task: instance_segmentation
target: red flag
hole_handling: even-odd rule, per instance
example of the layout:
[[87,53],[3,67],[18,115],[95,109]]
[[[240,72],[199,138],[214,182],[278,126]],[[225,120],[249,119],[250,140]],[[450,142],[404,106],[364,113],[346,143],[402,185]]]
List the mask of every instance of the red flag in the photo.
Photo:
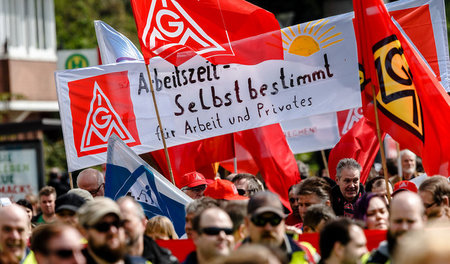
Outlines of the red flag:
[[258,166],[260,172],[269,190],[278,194],[283,204],[286,208],[290,208],[288,197],[288,188],[292,185],[297,183],[301,180],[296,161],[293,154],[288,145],[283,132],[279,124],[275,124],[266,126],[254,129],[237,132],[242,139],[243,146],[249,151]]
[[[168,148],[174,178],[177,186],[182,187],[178,185],[182,176],[188,172],[197,171],[203,174],[207,178],[214,179],[216,171],[213,168],[212,163],[232,158],[234,155],[233,134],[230,134],[197,141],[172,147]],[[169,173],[165,156],[164,150],[160,150],[151,152],[152,156],[165,176],[168,177]]]
[[280,30],[279,25],[273,14],[263,9],[242,0],[204,0],[200,1],[184,0],[131,0],[142,52],[147,64],[152,56],[160,56],[175,65],[180,65],[197,54],[215,64],[237,63],[250,65],[259,63],[266,60],[283,58]]
[[[411,150],[421,157],[425,171],[428,175],[440,174],[446,176],[450,176],[450,139],[448,135],[448,120],[450,120],[450,100],[435,76],[417,52],[392,21],[384,5],[381,0],[366,0],[362,1],[354,0],[356,30],[360,35],[358,45],[366,74],[370,84],[365,86],[365,93],[371,94],[372,84],[374,85],[378,109],[378,113],[381,129],[389,134],[403,146]],[[373,108],[365,106],[368,119],[374,120]]]
[[[353,158],[362,166],[360,181],[364,184],[368,176],[377,153],[379,149],[379,143],[377,138],[375,125],[363,116],[348,132],[344,134],[336,145],[331,151],[329,156],[328,163],[330,178],[335,179],[336,177],[336,168],[339,161],[344,158]],[[383,132],[382,139],[385,135]]]

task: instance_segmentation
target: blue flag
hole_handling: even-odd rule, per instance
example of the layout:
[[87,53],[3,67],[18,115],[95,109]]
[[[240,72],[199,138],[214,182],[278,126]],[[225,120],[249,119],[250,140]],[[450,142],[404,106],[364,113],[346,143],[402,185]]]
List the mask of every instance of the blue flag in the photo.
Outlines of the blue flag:
[[131,41],[125,36],[104,22],[99,20],[95,20],[94,22],[98,45],[102,61],[102,64],[109,64],[116,63],[124,61],[137,60],[143,60],[143,57],[141,53]]
[[117,136],[114,134],[108,139],[107,162],[105,181],[105,196],[115,200],[123,196],[131,196],[141,204],[147,217],[150,218],[157,215],[162,215],[168,217],[172,222],[179,237],[185,233],[184,229],[185,223],[185,206],[193,200],[185,194],[171,183],[143,160]]

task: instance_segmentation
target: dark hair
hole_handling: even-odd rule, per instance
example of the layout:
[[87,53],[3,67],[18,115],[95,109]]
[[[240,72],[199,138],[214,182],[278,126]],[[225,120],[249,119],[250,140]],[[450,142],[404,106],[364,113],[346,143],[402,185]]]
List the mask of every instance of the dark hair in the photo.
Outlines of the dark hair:
[[31,203],[27,200],[25,199],[21,199],[17,201],[16,204],[20,205],[20,206],[30,209],[32,212],[33,210]]
[[303,226],[307,226],[315,230],[321,221],[323,220],[326,222],[335,218],[336,216],[334,212],[331,207],[324,204],[314,204],[316,205],[311,205],[306,211],[304,216],[303,225]]
[[368,192],[372,192],[372,190],[374,187],[378,187],[381,185],[378,185],[378,181],[381,181],[381,179],[384,183],[384,177],[382,176],[379,176],[375,177],[366,182],[365,187],[365,191]]
[[306,179],[299,183],[298,187],[295,187],[296,195],[306,195],[315,194],[323,203],[330,199],[331,188],[327,181],[322,178],[316,177],[310,177]]
[[351,225],[356,225],[351,219],[345,218],[339,218],[329,221],[324,227],[320,233],[319,244],[322,260],[325,260],[329,258],[336,242],[338,242],[344,246],[348,244],[351,239],[349,230]]
[[263,184],[259,181],[257,177],[251,174],[247,173],[238,173],[232,180],[233,185],[241,180],[245,180],[248,182],[247,189],[248,192],[250,196],[257,192],[265,190]]
[[388,207],[386,203],[385,197],[376,193],[366,192],[368,193],[365,193],[356,201],[354,211],[354,219],[362,220],[365,221],[367,213],[367,210],[371,200],[376,197],[380,198],[384,203],[386,205],[386,209],[388,209]]

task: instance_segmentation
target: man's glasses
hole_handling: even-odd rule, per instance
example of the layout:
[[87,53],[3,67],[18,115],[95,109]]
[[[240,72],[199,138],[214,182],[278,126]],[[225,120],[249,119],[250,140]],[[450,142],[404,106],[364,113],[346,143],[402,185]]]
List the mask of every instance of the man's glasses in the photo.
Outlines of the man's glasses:
[[104,185],[104,183],[103,183],[95,190],[89,190],[89,193],[94,196],[95,195],[97,194]]
[[264,214],[262,215],[255,215],[251,217],[251,220],[253,224],[257,226],[262,227],[266,226],[267,223],[271,223],[269,224],[274,227],[279,225],[281,223],[282,219],[283,218],[276,214]]
[[71,258],[74,254],[74,250],[72,249],[57,249],[53,250],[47,250],[45,253],[45,255],[54,255],[58,257],[58,258],[65,259]]
[[424,205],[425,209],[429,209],[430,208],[437,203],[435,202],[428,204],[424,203]]
[[208,235],[219,235],[222,231],[227,235],[231,235],[233,232],[232,228],[228,228],[212,227],[201,228],[200,232],[205,234]]
[[90,227],[98,231],[98,232],[105,233],[109,231],[112,225],[113,226],[117,228],[117,229],[123,226],[124,224],[124,222],[119,220],[118,221],[110,222],[101,222],[91,226]]

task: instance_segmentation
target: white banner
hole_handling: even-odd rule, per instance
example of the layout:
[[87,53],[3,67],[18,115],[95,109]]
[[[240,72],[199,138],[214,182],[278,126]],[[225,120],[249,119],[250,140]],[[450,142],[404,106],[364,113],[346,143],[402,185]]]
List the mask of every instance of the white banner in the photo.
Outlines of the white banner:
[[[281,29],[285,61],[274,60],[251,66],[233,64],[215,66],[198,56],[177,68],[159,58],[151,59],[150,70],[164,130],[164,135],[160,134],[154,110],[146,68],[142,62],[131,62],[57,72],[55,76],[69,170],[75,170],[105,162],[107,139],[112,133],[116,134],[138,153],[153,151],[162,148],[161,136],[165,137],[169,147],[206,138],[271,124],[335,112],[361,106],[355,38],[351,13]],[[430,13],[436,44],[439,74],[446,88],[448,56],[447,44],[441,17],[443,4],[436,0],[428,1],[414,1],[415,6],[430,3]],[[409,8],[412,4],[400,3],[397,8]],[[331,130],[323,135],[331,134]]]

